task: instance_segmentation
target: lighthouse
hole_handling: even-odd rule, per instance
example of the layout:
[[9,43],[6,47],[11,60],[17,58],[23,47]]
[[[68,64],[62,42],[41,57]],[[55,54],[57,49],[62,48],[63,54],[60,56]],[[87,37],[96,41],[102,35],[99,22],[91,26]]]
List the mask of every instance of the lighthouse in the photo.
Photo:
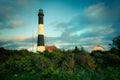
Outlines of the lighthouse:
[[44,26],[43,22],[45,21],[43,21],[44,17],[43,19],[44,14],[42,9],[40,9],[38,15],[38,36],[37,47],[37,51],[41,52],[45,51],[44,38]]

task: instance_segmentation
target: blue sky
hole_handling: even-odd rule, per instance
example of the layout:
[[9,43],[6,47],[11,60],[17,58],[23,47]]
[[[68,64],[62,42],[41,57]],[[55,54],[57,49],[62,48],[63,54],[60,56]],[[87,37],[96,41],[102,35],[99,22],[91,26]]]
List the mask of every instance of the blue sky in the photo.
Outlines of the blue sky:
[[45,44],[48,45],[56,45],[58,48],[63,49],[63,48],[67,49],[71,49],[75,47],[76,46],[80,47],[84,47],[86,50],[91,51],[94,46],[99,45],[103,46],[106,50],[109,49],[109,45],[114,37],[120,35],[120,1],[118,0],[0,0],[0,47],[4,47],[8,49],[20,49],[24,48],[30,50],[32,50],[32,45],[34,45],[34,50],[36,50],[37,43],[36,45],[38,30],[38,17],[37,15],[40,8],[42,8],[44,12],[45,17],[44,15],[45,39]]

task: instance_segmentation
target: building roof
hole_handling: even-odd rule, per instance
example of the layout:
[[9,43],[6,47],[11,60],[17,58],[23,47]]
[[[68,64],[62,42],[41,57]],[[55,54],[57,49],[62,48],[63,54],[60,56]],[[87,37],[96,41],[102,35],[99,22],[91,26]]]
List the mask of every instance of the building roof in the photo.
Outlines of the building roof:
[[54,45],[50,46],[45,46],[45,47],[48,52],[51,52],[57,49],[58,48]]
[[104,47],[97,45],[99,46],[95,46],[93,49],[93,51],[104,51]]

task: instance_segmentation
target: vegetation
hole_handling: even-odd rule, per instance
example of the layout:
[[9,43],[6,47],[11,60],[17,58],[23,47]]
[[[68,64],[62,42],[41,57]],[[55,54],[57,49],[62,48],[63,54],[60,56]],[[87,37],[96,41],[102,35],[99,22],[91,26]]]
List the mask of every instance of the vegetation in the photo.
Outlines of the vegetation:
[[106,51],[102,52],[98,51],[89,53],[90,52],[85,51],[84,48],[78,49],[80,48],[75,47],[75,49],[73,50],[64,51],[56,50],[52,52],[50,52],[46,51],[42,53],[38,52],[32,52],[25,50],[9,50],[2,48],[0,48],[0,79],[3,80],[44,80],[119,80],[120,78],[120,59],[119,52],[118,48],[114,47],[114,48],[112,47],[110,51]]

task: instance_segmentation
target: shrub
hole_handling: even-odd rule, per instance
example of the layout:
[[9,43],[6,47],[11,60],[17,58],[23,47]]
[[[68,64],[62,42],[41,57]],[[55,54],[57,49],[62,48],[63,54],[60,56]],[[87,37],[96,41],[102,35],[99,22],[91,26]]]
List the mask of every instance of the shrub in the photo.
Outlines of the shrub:
[[90,55],[86,54],[82,54],[75,57],[75,64],[78,65],[82,66],[91,70],[95,70],[96,66],[94,62],[94,60]]

